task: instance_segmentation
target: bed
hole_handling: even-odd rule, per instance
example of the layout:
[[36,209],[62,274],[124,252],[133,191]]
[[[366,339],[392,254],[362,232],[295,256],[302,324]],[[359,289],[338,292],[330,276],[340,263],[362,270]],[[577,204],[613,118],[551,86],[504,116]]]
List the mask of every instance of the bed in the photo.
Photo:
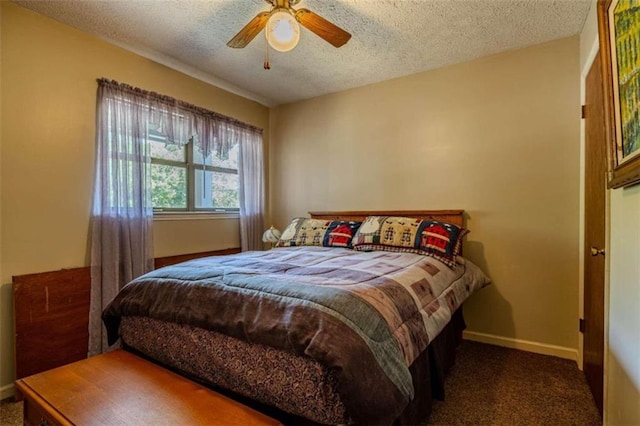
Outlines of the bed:
[[[416,424],[430,414],[432,398],[444,398],[444,376],[453,363],[455,350],[465,326],[461,306],[468,295],[490,282],[473,263],[458,257],[448,266],[446,260],[412,253],[311,245],[282,247],[267,251],[198,259],[157,270],[138,278],[127,285],[104,311],[103,318],[111,344],[121,339],[123,346],[198,380],[314,422],[329,424]],[[442,222],[463,228],[463,212],[459,210],[438,211],[312,212],[310,218],[324,221],[362,222],[369,216],[385,217],[393,216]]]

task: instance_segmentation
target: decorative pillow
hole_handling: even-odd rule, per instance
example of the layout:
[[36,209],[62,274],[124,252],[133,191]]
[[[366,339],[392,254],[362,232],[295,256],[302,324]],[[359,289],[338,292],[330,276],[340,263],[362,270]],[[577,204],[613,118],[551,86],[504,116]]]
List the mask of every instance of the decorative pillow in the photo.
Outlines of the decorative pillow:
[[360,226],[362,222],[348,221],[329,221],[325,220],[304,218],[294,218],[281,235],[276,247],[309,246],[343,247],[352,248],[351,243],[352,238]]
[[418,246],[419,227],[423,220],[403,217],[379,216],[370,216],[365,219],[354,237],[352,242],[354,249],[361,251],[383,250],[388,251],[417,253],[422,254]]
[[352,248],[352,239],[363,222],[353,221],[332,221],[325,234],[322,245],[326,247],[341,247]]
[[463,237],[470,232],[465,228],[461,228],[456,225],[448,223],[432,220],[424,220],[419,245],[420,249],[424,251],[426,255],[433,257],[452,267],[456,264],[457,258],[461,251]]
[[457,256],[460,252],[463,238],[469,231],[452,224],[431,220],[422,220],[413,218],[382,216],[369,216],[363,223],[354,237],[352,242],[354,250],[363,251],[370,251],[377,250],[414,253],[426,255],[436,258],[451,267],[455,266]]
[[325,236],[330,225],[331,221],[299,217],[293,219],[281,235],[280,239],[275,247],[309,246],[322,246]]

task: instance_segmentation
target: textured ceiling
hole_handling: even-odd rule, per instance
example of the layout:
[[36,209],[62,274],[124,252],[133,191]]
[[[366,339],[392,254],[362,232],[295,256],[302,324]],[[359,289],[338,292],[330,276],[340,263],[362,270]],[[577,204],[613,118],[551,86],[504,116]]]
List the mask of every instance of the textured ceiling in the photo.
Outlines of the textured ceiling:
[[245,49],[230,49],[225,44],[258,12],[270,10],[265,0],[215,0],[43,1],[13,0],[18,4],[86,32],[92,33],[133,51],[268,105],[282,104],[470,60],[475,58],[577,34],[581,31],[592,0],[302,0],[295,8],[308,8],[351,33],[353,38],[344,46],[337,49],[302,27],[299,45],[291,52],[281,53],[270,50],[271,70],[263,70],[266,43],[263,31]]

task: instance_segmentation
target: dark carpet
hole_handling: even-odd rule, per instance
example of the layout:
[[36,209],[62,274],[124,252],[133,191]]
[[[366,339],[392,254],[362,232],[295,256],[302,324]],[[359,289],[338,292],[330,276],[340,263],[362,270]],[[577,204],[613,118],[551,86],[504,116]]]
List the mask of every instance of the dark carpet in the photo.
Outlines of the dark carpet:
[[602,421],[584,377],[574,361],[468,341],[463,341],[456,354],[456,362],[445,382],[445,401],[435,401],[432,413],[427,424],[440,425],[601,425]]
[[[432,425],[601,425],[602,422],[583,375],[574,361],[467,341],[463,341],[457,352],[456,362],[445,383],[445,401],[435,401],[431,416],[426,424]],[[21,425],[22,403],[3,401],[0,405],[0,426]]]

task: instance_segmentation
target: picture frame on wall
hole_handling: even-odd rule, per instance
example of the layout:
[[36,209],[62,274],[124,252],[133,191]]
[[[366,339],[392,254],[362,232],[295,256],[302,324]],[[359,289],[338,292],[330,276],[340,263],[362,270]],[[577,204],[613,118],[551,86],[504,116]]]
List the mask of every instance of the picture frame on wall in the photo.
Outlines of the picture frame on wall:
[[640,183],[640,2],[636,0],[598,0],[598,22],[600,50],[602,64],[605,104],[605,116],[606,138],[609,159],[609,188],[624,187]]

